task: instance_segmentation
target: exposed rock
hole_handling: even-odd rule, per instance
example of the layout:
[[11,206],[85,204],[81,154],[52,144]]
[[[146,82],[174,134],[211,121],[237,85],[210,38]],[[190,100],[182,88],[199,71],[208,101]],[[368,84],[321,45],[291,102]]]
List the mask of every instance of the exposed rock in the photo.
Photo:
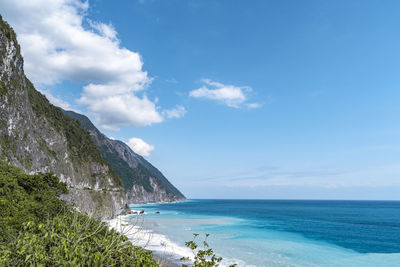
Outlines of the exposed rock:
[[62,198],[76,204],[79,210],[103,217],[112,217],[124,210],[126,201],[121,180],[111,167],[101,156],[87,131],[79,122],[66,116],[60,108],[54,106],[41,94],[37,91],[25,76],[23,69],[23,60],[20,54],[15,34],[11,28],[0,18],[0,157],[12,164],[21,168],[28,173],[51,172],[68,184],[70,193]]
[[70,111],[64,111],[67,115],[80,121],[89,132],[102,156],[113,168],[121,178],[125,189],[127,198],[130,203],[141,203],[170,202],[184,200],[186,199],[182,193],[169,182],[161,172],[141,156],[132,151],[128,145],[121,141],[109,139],[96,128],[86,116]]
[[123,142],[109,139],[96,128],[87,117],[73,112],[63,110],[50,104],[46,97],[39,93],[25,76],[23,68],[23,61],[15,34],[11,27],[0,18],[0,158],[5,160],[31,174],[41,172],[52,172],[68,185],[70,194],[62,196],[64,200],[75,204],[79,210],[105,218],[111,218],[118,214],[129,212],[126,203],[167,202],[185,200],[184,195],[169,182],[161,172],[139,155],[135,153]]

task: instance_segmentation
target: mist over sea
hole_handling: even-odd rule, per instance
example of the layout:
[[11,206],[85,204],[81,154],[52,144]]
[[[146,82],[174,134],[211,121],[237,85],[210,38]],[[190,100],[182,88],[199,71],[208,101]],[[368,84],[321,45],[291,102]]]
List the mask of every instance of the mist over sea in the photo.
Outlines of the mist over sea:
[[[131,205],[132,210],[145,209],[143,226],[151,236],[149,249],[175,260],[190,253],[184,246],[184,242],[192,239],[193,232],[201,235],[210,234],[209,243],[218,256],[222,256],[225,264],[236,263],[240,266],[400,266],[400,202],[392,201],[327,201],[305,200],[191,200],[183,202],[159,204]],[[133,215],[130,220],[137,223],[137,219]],[[197,241],[203,241],[202,236]]]

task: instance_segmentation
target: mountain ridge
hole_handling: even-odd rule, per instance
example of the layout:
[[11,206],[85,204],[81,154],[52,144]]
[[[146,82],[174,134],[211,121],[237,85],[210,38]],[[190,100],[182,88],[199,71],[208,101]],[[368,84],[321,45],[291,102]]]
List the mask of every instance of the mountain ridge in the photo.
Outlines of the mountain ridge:
[[23,60],[14,30],[0,17],[0,158],[20,168],[28,174],[52,172],[68,185],[70,194],[61,196],[67,201],[76,205],[78,209],[84,212],[95,214],[100,217],[111,218],[125,210],[126,203],[121,180],[111,167],[101,156],[86,130],[80,123],[63,114],[61,109],[51,104],[44,95],[37,91],[25,75],[23,68]]
[[136,153],[126,144],[119,140],[114,140],[109,138],[96,128],[89,118],[84,115],[71,111],[62,111],[72,118],[79,120],[83,126],[87,129],[102,156],[114,169],[122,180],[126,193],[127,198],[129,202],[141,203],[154,202],[166,202],[177,201],[186,199],[182,193],[168,181],[168,179],[155,167],[141,156]]
[[[51,172],[67,184],[69,193],[61,196],[62,199],[75,205],[78,210],[103,218],[112,218],[127,211],[127,201],[134,202],[160,202],[182,200],[186,198],[171,184],[173,188],[179,192],[176,197],[165,189],[162,185],[147,168],[151,168],[152,173],[157,174],[156,169],[149,163],[144,167],[142,160],[134,157],[133,151],[130,151],[120,143],[110,140],[109,148],[117,145],[127,155],[125,160],[117,159],[121,162],[136,164],[142,168],[147,175],[136,174],[144,181],[145,187],[137,183],[132,185],[126,194],[124,184],[116,170],[103,156],[91,134],[81,122],[66,115],[62,109],[51,104],[45,96],[35,89],[33,85],[25,75],[23,67],[23,60],[15,33],[9,24],[0,17],[0,158],[30,174]],[[98,129],[89,121],[88,128]],[[103,134],[99,131],[100,138],[107,138]]]

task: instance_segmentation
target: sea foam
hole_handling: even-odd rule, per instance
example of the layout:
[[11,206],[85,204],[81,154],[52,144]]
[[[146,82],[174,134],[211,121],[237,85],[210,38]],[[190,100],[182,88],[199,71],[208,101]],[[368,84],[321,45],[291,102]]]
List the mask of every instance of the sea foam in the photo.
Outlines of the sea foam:
[[[189,248],[179,245],[172,241],[165,235],[155,232],[151,229],[148,229],[144,227],[147,212],[140,215],[135,215],[137,214],[120,216],[111,220],[107,220],[106,222],[110,227],[127,236],[133,245],[142,247],[147,250],[151,251],[156,255],[162,258],[175,263],[179,265],[186,262],[179,260],[183,257],[187,257],[194,261],[194,254]],[[232,264],[236,264],[239,266],[252,266],[250,265],[246,265],[242,260],[231,258],[224,258],[220,265],[222,267],[228,266]],[[186,231],[190,231],[191,229],[187,227]]]
[[144,216],[140,215],[126,215],[124,216],[118,216],[117,218],[107,221],[110,227],[125,235],[131,241],[133,245],[143,247],[143,248],[151,251],[155,254],[163,258],[179,264],[179,263],[183,263],[179,259],[183,257],[188,257],[193,259],[193,254],[190,249],[179,245],[173,242],[168,238],[164,235],[156,233],[150,229],[145,229],[143,226]]

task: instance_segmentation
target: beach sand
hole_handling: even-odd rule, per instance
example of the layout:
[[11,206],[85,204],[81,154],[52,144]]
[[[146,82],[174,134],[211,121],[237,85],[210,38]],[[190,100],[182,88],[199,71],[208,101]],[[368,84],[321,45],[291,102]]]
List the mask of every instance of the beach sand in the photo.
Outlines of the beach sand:
[[167,258],[164,258],[157,255],[153,255],[154,260],[162,267],[179,267],[182,265],[179,265],[171,261]]
[[114,219],[105,221],[110,227],[127,236],[134,246],[139,246],[145,249],[153,252],[153,257],[160,266],[171,267],[176,267],[181,266],[178,261],[182,257],[188,257],[192,258],[193,256],[191,252],[188,248],[179,246],[170,241],[168,238],[162,235],[154,233],[150,230],[144,229],[141,225],[140,220],[140,216],[138,216],[138,222],[132,225],[132,218],[127,217],[130,215],[121,215]]

